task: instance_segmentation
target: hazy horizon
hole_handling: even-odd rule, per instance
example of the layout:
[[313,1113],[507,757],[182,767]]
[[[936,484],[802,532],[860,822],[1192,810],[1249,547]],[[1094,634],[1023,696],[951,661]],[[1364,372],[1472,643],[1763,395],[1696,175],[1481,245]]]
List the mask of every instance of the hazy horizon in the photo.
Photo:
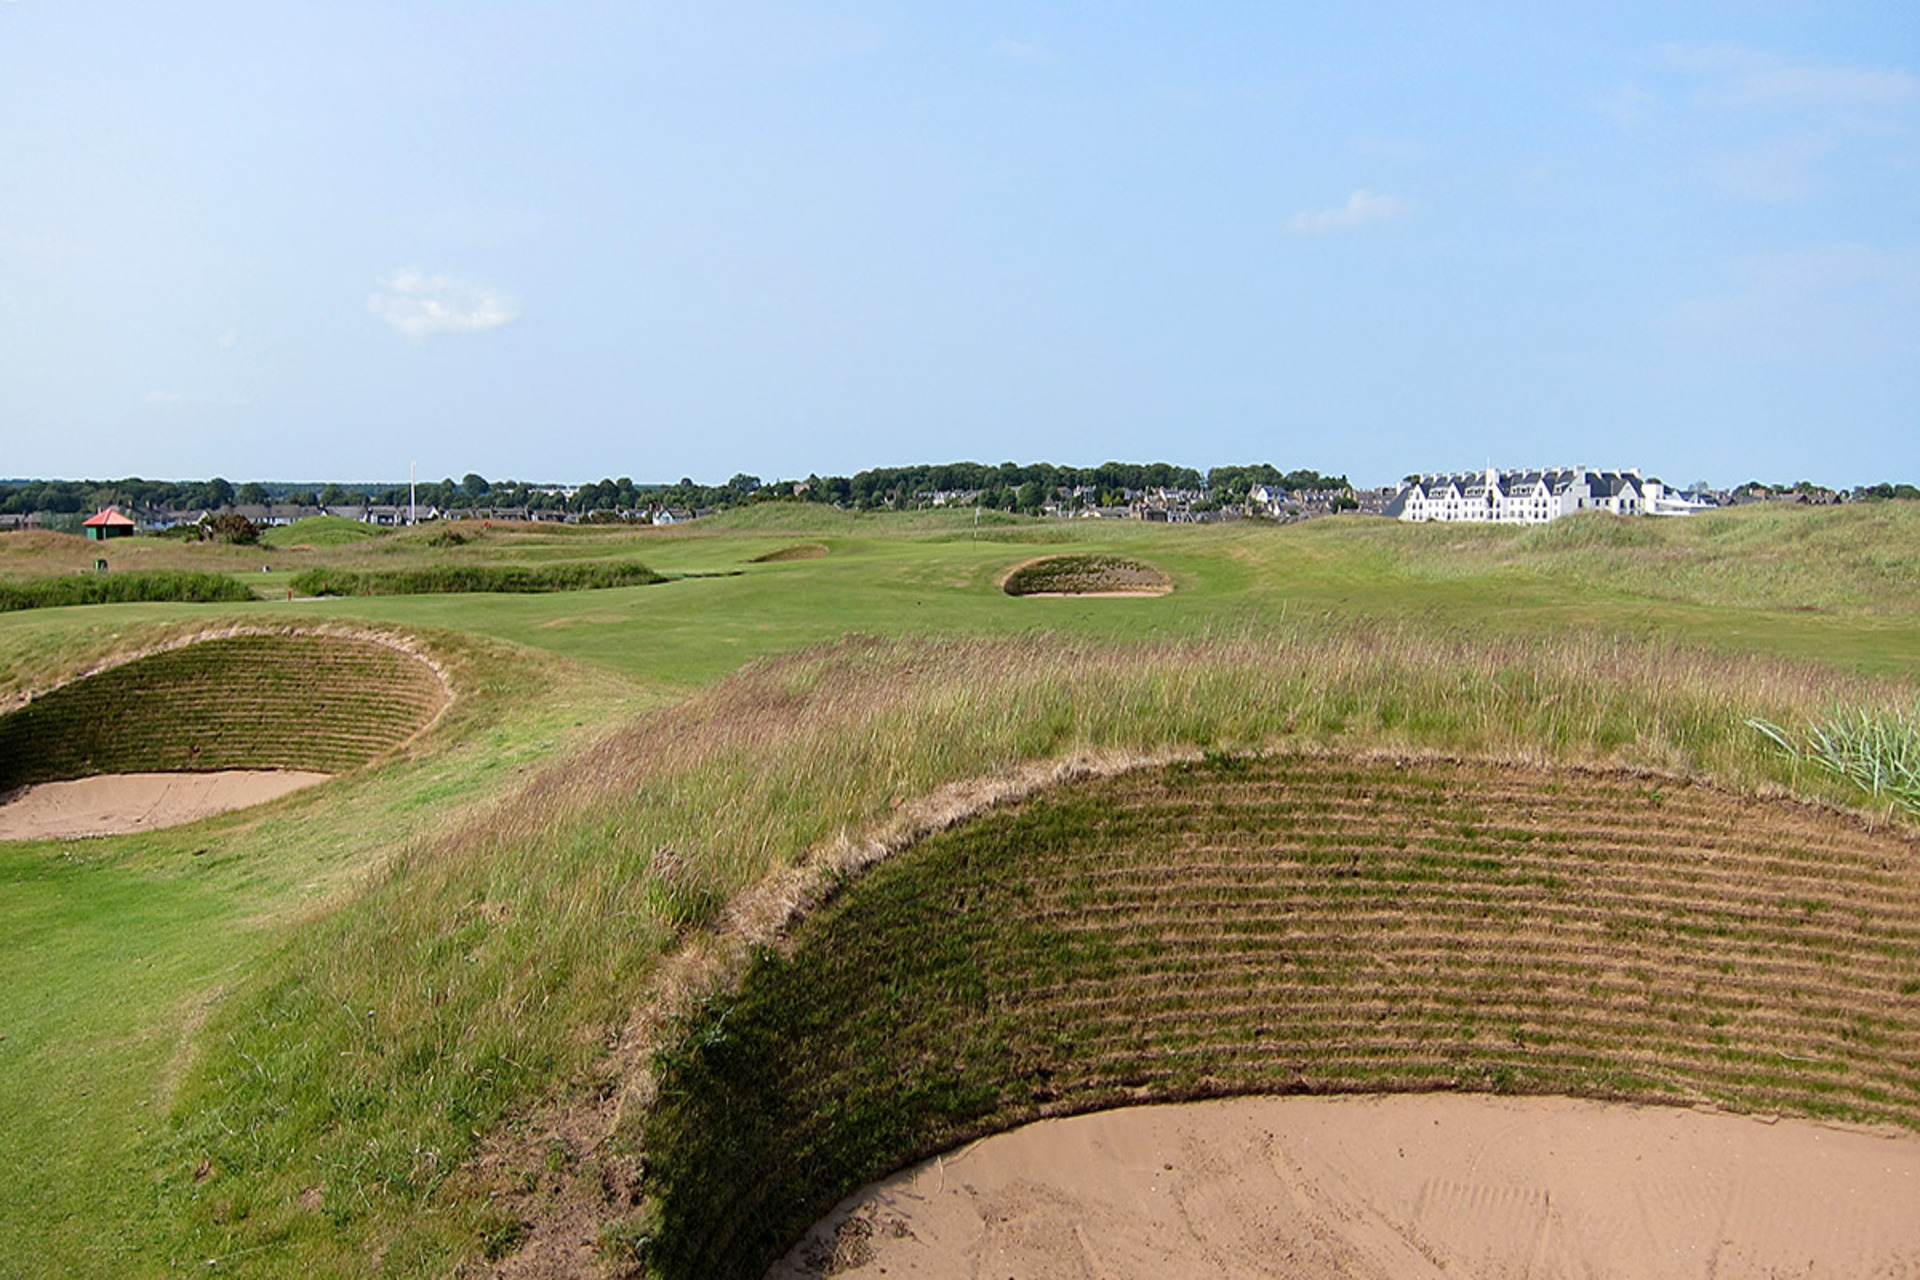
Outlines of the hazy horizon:
[[1673,477],[1864,485],[1920,472],[1920,35],[1889,5],[1626,4],[1574,15],[1508,0],[1370,12],[879,3],[260,7],[222,1],[169,6],[0,2],[0,163],[11,197],[0,210],[0,467],[45,477],[82,475],[110,456],[124,475],[429,474],[801,477],[936,459],[1270,461],[1385,485],[1410,472],[1583,463]]

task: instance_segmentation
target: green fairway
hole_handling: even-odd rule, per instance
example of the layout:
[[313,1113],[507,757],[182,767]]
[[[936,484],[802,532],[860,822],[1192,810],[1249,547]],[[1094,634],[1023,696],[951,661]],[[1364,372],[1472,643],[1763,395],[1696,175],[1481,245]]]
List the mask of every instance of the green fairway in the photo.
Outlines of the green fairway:
[[[663,955],[690,949],[723,970],[743,955],[725,905],[768,877],[884,831],[910,831],[939,789],[1077,754],[1378,747],[1650,767],[1851,803],[1841,783],[1781,761],[1744,722],[1758,715],[1792,727],[1840,706],[1912,707],[1920,665],[1920,511],[1895,502],[1856,509],[1741,512],[1669,523],[1585,517],[1537,530],[1417,528],[1357,517],[1212,526],[849,513],[775,503],[668,530],[577,526],[378,532],[332,527],[277,532],[272,552],[169,544],[113,552],[154,568],[228,571],[274,598],[231,604],[124,603],[0,614],[0,710],[77,674],[207,629],[376,628],[420,646],[447,670],[455,702],[425,735],[321,786],[256,809],[144,835],[0,845],[0,1118],[0,1237],[19,1242],[5,1264],[25,1275],[287,1274],[340,1275],[439,1275],[509,1246],[520,1228],[500,1216],[500,1175],[472,1162],[534,1109],[576,1096],[626,1098],[628,1027],[663,980]],[[295,571],[553,570],[637,562],[667,579],[650,585],[574,591],[286,599]],[[1054,555],[1124,558],[1167,575],[1170,594],[1124,598],[1010,597],[1000,583],[1016,566]],[[0,577],[56,574],[75,549],[37,533],[13,552],[0,534]],[[266,716],[274,695],[247,685]]]

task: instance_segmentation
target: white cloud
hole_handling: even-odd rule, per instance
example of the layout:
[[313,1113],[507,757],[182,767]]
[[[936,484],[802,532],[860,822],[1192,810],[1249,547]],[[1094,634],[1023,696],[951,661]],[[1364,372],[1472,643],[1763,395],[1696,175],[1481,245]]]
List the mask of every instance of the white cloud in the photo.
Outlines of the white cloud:
[[1289,225],[1295,231],[1316,233],[1349,229],[1366,223],[1390,219],[1404,212],[1407,206],[1400,198],[1359,189],[1353,192],[1342,205],[1319,209],[1303,210],[1292,218]]
[[368,311],[397,332],[416,342],[444,333],[477,333],[499,328],[519,318],[518,305],[514,299],[485,286],[446,275],[429,275],[415,266],[393,271],[367,300]]
[[1705,106],[1742,107],[1792,103],[1843,106],[1892,106],[1920,97],[1920,78],[1898,69],[1827,65],[1786,59],[1774,54],[1732,45],[1700,46],[1663,45],[1658,52],[1667,65],[1705,81],[1694,97]]

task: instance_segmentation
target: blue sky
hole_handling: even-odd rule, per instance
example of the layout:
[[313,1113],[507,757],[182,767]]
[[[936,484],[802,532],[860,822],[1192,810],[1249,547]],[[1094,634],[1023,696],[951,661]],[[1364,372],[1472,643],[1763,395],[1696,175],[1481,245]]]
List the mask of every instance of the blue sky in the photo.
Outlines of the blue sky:
[[1636,467],[1678,482],[1920,480],[1920,25],[1909,4],[1611,4],[1571,17],[1554,5],[1034,4],[234,4],[0,0],[0,476],[305,478],[481,475],[539,480],[806,475],[925,460],[1271,462],[1384,483],[1412,470],[1575,463]]

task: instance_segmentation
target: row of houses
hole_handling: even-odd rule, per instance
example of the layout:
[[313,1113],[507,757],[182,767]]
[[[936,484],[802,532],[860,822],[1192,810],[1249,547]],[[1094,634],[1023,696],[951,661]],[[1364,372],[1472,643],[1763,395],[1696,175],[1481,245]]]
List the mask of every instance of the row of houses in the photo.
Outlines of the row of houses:
[[1683,516],[1718,505],[1703,495],[1671,489],[1658,479],[1643,478],[1637,469],[1601,470],[1580,467],[1504,471],[1490,467],[1482,471],[1422,475],[1409,481],[1382,511],[1387,516],[1408,521],[1539,524],[1583,511],[1604,511],[1618,515]]

